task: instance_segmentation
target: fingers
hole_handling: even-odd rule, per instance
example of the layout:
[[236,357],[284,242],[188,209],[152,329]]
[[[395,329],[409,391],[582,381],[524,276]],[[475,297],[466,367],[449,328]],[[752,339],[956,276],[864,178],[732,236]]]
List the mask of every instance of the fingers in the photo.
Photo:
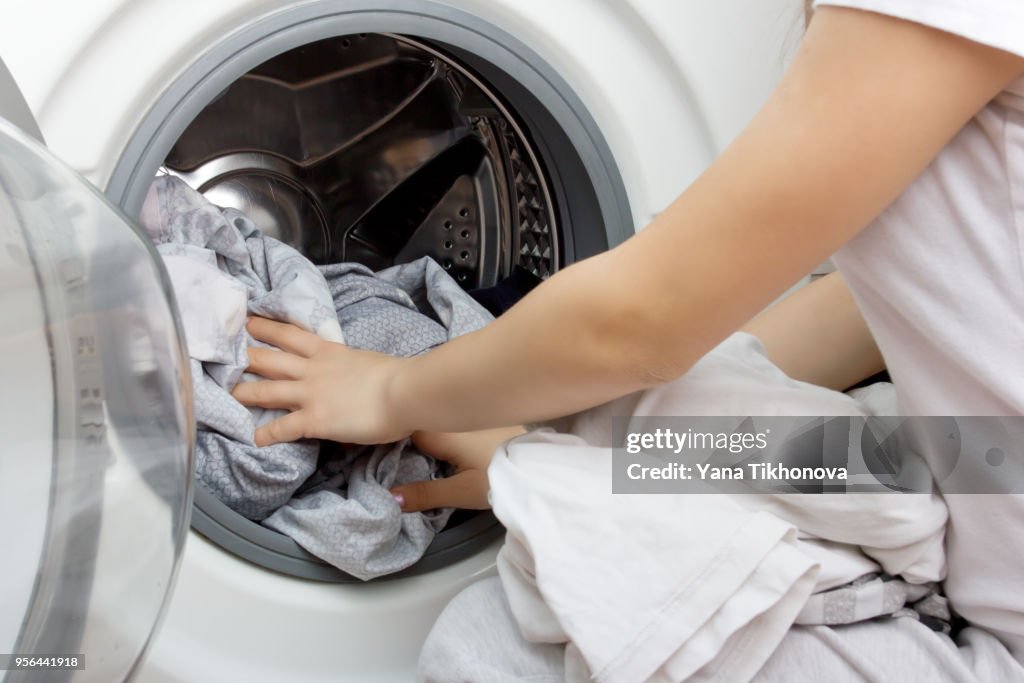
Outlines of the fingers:
[[443,479],[415,482],[395,487],[391,490],[403,512],[414,512],[436,508],[451,507],[466,509],[486,509],[490,507],[487,500],[487,495],[489,489],[486,474],[483,470],[465,470]]
[[253,381],[238,383],[231,392],[234,398],[244,405],[266,408],[296,410],[301,405],[304,395],[301,384],[295,381]]
[[307,431],[307,425],[306,414],[302,411],[290,413],[258,428],[255,433],[254,442],[257,447],[269,446],[277,443],[293,441],[311,436]]
[[305,362],[303,358],[290,353],[257,347],[249,347],[248,354],[250,362],[247,371],[274,380],[293,380],[302,378]]
[[259,317],[252,317],[246,328],[253,337],[287,352],[304,357],[313,356],[322,341],[317,335],[290,324],[274,321]]

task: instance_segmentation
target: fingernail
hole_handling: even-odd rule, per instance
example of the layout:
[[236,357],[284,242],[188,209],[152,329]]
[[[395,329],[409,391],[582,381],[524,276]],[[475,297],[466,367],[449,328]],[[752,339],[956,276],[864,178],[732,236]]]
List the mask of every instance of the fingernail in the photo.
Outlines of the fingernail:
[[397,504],[401,507],[404,507],[405,501],[404,496],[402,493],[395,491],[391,491],[392,495]]

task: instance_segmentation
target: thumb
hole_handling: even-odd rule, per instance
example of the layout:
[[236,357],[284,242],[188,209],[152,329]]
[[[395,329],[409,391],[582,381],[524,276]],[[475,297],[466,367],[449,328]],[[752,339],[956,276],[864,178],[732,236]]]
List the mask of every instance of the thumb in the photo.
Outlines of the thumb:
[[489,488],[485,471],[468,469],[443,479],[413,482],[394,487],[390,490],[404,512],[415,512],[437,508],[451,507],[466,509],[486,509],[490,507],[487,498]]

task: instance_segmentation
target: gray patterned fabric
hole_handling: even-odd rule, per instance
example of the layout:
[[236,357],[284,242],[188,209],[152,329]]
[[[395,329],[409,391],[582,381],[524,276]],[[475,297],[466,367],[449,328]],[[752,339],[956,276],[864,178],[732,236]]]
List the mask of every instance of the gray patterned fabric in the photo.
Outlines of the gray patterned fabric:
[[[449,510],[402,514],[387,489],[393,485],[442,475],[442,465],[415,450],[408,442],[363,448],[321,450],[319,441],[305,441],[258,448],[251,442],[255,428],[279,416],[283,412],[245,408],[228,393],[240,379],[246,379],[247,346],[258,345],[242,326],[246,313],[291,322],[326,339],[394,355],[413,356],[486,324],[493,318],[428,257],[375,274],[359,264],[337,264],[318,268],[290,246],[261,234],[255,224],[239,211],[217,207],[178,179],[166,176],[155,179],[143,209],[142,222],[168,266],[190,347],[204,350],[191,360],[198,434],[196,472],[198,480],[232,510],[289,536],[313,554],[362,580],[401,570],[417,561],[450,514]],[[232,311],[235,283],[242,283],[247,291],[246,311]],[[191,260],[189,269],[181,268],[181,256]]]
[[803,608],[795,619],[795,623],[806,625],[838,625],[855,623],[886,616],[912,616],[933,630],[950,633],[952,616],[948,607],[948,601],[941,594],[937,583],[912,584],[899,577],[881,573],[871,573],[838,587],[811,595]]

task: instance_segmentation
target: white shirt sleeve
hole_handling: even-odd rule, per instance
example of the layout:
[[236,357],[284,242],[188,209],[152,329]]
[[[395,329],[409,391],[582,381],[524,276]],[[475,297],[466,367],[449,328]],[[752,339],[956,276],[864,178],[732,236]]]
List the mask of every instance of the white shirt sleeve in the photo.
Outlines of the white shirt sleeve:
[[1020,0],[815,0],[814,7],[829,5],[846,7],[875,12],[907,20],[958,35],[978,43],[1004,50],[1024,57],[1024,1]]

